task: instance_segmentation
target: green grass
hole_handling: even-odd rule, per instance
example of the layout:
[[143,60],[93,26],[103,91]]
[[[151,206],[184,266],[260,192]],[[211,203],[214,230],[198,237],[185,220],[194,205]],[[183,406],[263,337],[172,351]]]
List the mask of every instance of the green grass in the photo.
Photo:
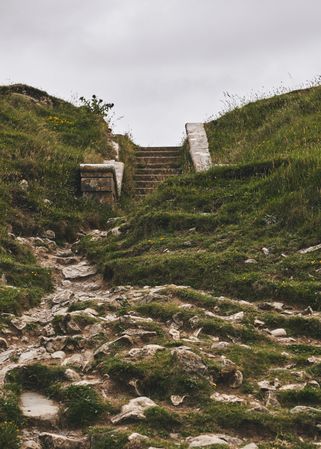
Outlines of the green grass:
[[[25,236],[41,235],[47,228],[55,231],[58,242],[73,241],[80,228],[104,226],[106,221],[112,214],[110,208],[82,198],[80,190],[79,164],[92,158],[111,158],[114,154],[108,142],[110,134],[107,123],[100,117],[91,113],[84,107],[77,107],[65,101],[55,98],[40,90],[24,85],[0,86],[0,276],[5,275],[9,285],[23,289],[13,292],[1,287],[0,294],[0,312],[20,313],[22,309],[36,305],[43,294],[51,289],[49,272],[38,267],[30,252],[17,243],[8,236],[8,231]],[[25,179],[28,184],[27,190],[19,183]]]
[[116,384],[125,391],[130,390],[129,383],[130,380],[138,380],[139,390],[145,395],[157,400],[169,400],[171,395],[187,395],[186,403],[194,404],[200,400],[204,400],[209,397],[211,390],[208,378],[201,374],[188,373],[176,360],[174,356],[167,351],[162,351],[151,358],[137,363],[128,362],[117,357],[106,359],[102,364],[100,368],[103,374],[107,373]]
[[7,373],[6,378],[6,382],[16,385],[23,389],[28,389],[36,391],[40,391],[46,393],[54,384],[65,380],[65,370],[63,367],[43,365],[39,363],[34,364],[15,368]]
[[20,449],[20,443],[19,432],[17,426],[12,422],[1,422],[0,425],[0,447],[6,449]]
[[[319,229],[321,225],[321,199],[320,195],[321,169],[321,119],[321,105],[316,101],[321,95],[321,86],[312,89],[259,102],[234,111],[206,126],[213,155],[219,154],[214,161],[234,163],[230,166],[215,167],[205,173],[186,175],[168,180],[132,212],[126,235],[107,243],[84,242],[83,247],[88,254],[99,263],[107,279],[116,284],[131,283],[142,285],[158,285],[164,283],[175,283],[212,291],[215,296],[226,295],[251,301],[273,298],[304,307],[310,305],[319,311],[321,305],[320,280],[320,252],[303,255],[297,253],[300,249],[319,243]],[[277,134],[289,135],[287,145]],[[258,264],[244,264],[249,257],[255,259]],[[271,251],[267,257],[262,251],[263,246]],[[266,135],[261,128],[271,127]],[[235,142],[241,143],[233,153]],[[253,141],[258,142],[254,153]],[[223,150],[216,152],[217,144]],[[314,134],[309,138],[310,130]],[[311,108],[306,107],[311,101]]]
[[102,415],[110,410],[109,404],[104,403],[99,395],[92,387],[86,386],[77,386],[73,385],[64,389],[61,392],[62,399],[66,406],[63,417],[67,424],[72,427],[82,427],[90,425],[96,422],[102,417]]

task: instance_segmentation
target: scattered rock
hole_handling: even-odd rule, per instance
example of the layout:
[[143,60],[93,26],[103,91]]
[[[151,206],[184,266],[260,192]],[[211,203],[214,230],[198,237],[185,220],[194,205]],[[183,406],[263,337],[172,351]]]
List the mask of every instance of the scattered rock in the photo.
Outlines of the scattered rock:
[[3,349],[8,349],[8,343],[5,338],[0,337],[0,347],[1,351]]
[[54,240],[56,237],[56,235],[54,231],[49,229],[50,230],[46,230],[44,233],[44,237],[50,239],[50,240]]
[[229,385],[231,388],[236,389],[240,387],[243,383],[243,374],[240,370],[236,370],[234,374],[233,380],[232,378],[229,384]]
[[154,356],[156,353],[165,349],[163,346],[150,344],[145,346],[141,348],[132,348],[128,353],[129,356],[135,358],[145,358]]
[[76,382],[80,380],[81,379],[79,374],[76,371],[69,368],[65,370],[65,376],[69,381]]
[[242,398],[238,397],[234,395],[224,394],[218,392],[214,392],[210,397],[212,399],[219,402],[230,403],[243,403],[246,401]]
[[241,449],[259,449],[259,447],[254,443],[249,443],[251,444],[247,444],[247,445],[242,447]]
[[171,353],[177,361],[178,363],[186,373],[194,373],[205,374],[207,370],[206,366],[203,362],[201,357],[193,352],[190,348],[185,346],[181,346],[172,350]]
[[279,389],[280,384],[277,379],[272,384],[271,382],[267,380],[265,380],[258,382],[258,384],[259,388],[263,391],[275,391],[278,387]]
[[218,445],[223,445],[227,446],[232,444],[235,445],[239,445],[243,442],[239,439],[222,434],[205,434],[195,437],[188,437],[186,440],[189,445],[189,449],[198,448],[209,446]]
[[29,188],[29,184],[27,180],[25,179],[24,179],[19,182],[19,186],[20,186],[22,190],[27,191]]
[[319,245],[312,246],[305,249],[300,250],[299,253],[303,255],[306,254],[317,251],[321,249],[321,244],[317,244]]
[[149,398],[145,397],[139,397],[129,401],[129,403],[124,405],[121,410],[121,413],[112,418],[111,421],[114,425],[125,421],[129,419],[141,420],[145,419],[144,411],[149,408],[156,406],[156,403]]
[[136,442],[144,441],[148,440],[148,437],[135,432],[130,435],[129,434],[128,440],[131,441],[138,441]]
[[257,264],[258,262],[254,259],[250,259],[252,258],[245,260],[244,263],[247,264]]
[[280,338],[286,337],[287,335],[287,333],[285,329],[281,328],[280,328],[278,329],[277,329],[270,331],[270,334],[275,337]]
[[172,395],[170,398],[172,403],[174,406],[178,406],[182,404],[186,396]]
[[22,441],[21,449],[42,449],[39,443],[33,440],[27,440],[23,442]]
[[58,434],[48,433],[41,433],[39,436],[39,441],[40,439],[42,449],[88,449],[89,447],[87,438],[83,438],[69,437]]
[[40,360],[44,360],[50,358],[50,356],[45,349],[46,348],[41,347],[39,348],[33,348],[21,354],[18,361],[20,364],[24,364],[24,363],[36,361]]
[[297,406],[291,409],[290,408],[290,413],[293,414],[299,414],[303,413],[310,414],[316,414],[320,415],[321,413],[321,409],[316,408],[308,406]]

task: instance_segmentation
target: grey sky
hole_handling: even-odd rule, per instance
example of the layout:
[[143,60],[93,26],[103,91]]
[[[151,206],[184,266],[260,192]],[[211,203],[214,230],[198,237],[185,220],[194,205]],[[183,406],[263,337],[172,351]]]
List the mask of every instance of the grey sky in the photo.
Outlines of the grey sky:
[[249,98],[253,93],[270,92],[281,85],[295,88],[321,74],[321,0],[0,0],[0,84],[22,82],[41,88],[54,95],[70,100],[82,95],[89,97],[94,93],[108,101],[114,101],[116,117],[125,116],[114,123],[118,132],[131,131],[137,143],[148,145],[177,144],[182,139],[185,121],[203,121],[223,109],[224,91]]

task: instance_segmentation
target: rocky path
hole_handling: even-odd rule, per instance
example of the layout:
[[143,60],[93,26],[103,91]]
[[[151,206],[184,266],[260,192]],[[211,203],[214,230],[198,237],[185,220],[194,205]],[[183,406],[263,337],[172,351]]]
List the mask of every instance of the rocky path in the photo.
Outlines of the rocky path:
[[[318,367],[321,362],[320,333],[311,334],[309,326],[320,322],[320,316],[312,310],[295,310],[273,301],[259,304],[214,297],[182,286],[137,287],[129,286],[108,287],[94,265],[77,253],[75,244],[59,248],[53,240],[33,238],[19,241],[31,247],[41,265],[53,269],[54,291],[43,299],[40,305],[23,313],[20,317],[6,316],[8,325],[2,329],[0,360],[0,380],[2,388],[11,381],[13,372],[21,385],[19,399],[24,421],[22,449],[62,449],[123,447],[127,448],[191,448],[221,445],[226,447],[254,449],[260,447],[262,435],[233,425],[237,414],[239,422],[270,422],[263,444],[269,444],[285,412],[296,419],[313,414],[307,437],[300,431],[296,437],[302,442],[306,437],[316,445],[321,415],[321,398]],[[70,397],[71,391],[86,395],[85,409],[88,416],[83,417],[79,408],[79,423],[70,412],[76,405]],[[211,413],[225,413],[229,406],[234,417],[215,418],[202,426],[202,417]],[[313,405],[285,396],[291,391],[296,398],[307,389],[314,398]],[[293,337],[293,329],[286,320],[295,317],[307,325]],[[57,366],[60,370],[59,388],[48,381]],[[88,424],[103,426],[105,434],[88,432]],[[281,316],[284,327],[268,327],[265,321],[278,322]],[[109,442],[125,436],[126,440],[122,446]],[[96,231],[93,235],[96,239],[105,236]],[[110,441],[102,446],[101,438]],[[184,420],[191,420],[184,429]]]

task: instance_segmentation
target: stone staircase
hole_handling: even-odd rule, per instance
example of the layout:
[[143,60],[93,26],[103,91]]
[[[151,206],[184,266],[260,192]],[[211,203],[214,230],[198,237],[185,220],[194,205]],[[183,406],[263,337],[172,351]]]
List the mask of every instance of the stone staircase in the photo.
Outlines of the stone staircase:
[[177,175],[181,173],[181,155],[182,147],[140,147],[136,150],[135,159],[135,172],[134,176],[135,186],[135,195],[138,197],[142,197],[150,193],[164,180],[171,176]]

